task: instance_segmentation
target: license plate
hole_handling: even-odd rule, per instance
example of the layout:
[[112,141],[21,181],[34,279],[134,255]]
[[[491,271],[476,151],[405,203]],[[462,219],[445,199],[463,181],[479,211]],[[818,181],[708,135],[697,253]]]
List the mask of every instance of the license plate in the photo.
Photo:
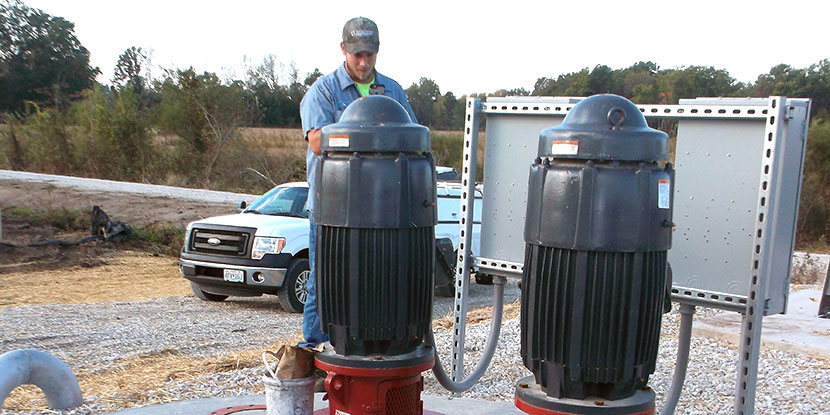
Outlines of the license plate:
[[223,275],[223,280],[230,282],[237,282],[241,283],[244,282],[244,271],[240,270],[225,269]]

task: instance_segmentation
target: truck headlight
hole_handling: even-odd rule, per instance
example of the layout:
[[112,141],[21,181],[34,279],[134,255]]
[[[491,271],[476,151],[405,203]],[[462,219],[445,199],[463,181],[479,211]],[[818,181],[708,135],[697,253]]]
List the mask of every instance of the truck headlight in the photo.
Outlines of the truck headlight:
[[279,254],[285,246],[286,242],[285,238],[263,237],[255,237],[252,252],[251,258],[257,260],[261,259],[266,254]]

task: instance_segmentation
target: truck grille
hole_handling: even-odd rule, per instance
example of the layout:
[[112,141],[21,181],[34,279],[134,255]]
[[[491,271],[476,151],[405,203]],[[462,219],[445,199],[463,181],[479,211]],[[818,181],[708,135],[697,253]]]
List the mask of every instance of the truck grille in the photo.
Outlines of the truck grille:
[[248,241],[250,237],[250,233],[229,230],[211,229],[196,228],[192,231],[189,248],[191,252],[236,257],[245,256],[247,252]]

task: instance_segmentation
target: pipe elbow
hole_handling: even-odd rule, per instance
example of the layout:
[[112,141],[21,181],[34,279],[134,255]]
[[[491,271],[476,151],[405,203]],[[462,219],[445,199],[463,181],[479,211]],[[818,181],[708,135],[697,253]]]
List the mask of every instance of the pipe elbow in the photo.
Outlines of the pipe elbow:
[[82,394],[77,379],[65,363],[48,353],[32,349],[9,351],[0,356],[0,409],[12,390],[18,386],[26,384],[34,384],[44,392],[50,408],[55,409],[71,409],[79,406],[83,403]]

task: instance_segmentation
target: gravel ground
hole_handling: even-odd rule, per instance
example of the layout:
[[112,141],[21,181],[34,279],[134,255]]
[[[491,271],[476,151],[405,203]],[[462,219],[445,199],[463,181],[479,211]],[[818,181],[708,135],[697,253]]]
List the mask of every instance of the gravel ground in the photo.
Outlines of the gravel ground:
[[[65,362],[76,372],[140,354],[159,353],[170,349],[184,351],[195,357],[212,356],[249,348],[264,347],[277,340],[298,337],[301,315],[282,312],[270,297],[211,303],[184,296],[133,302],[9,307],[0,309],[0,352],[26,348],[34,348],[48,351]],[[761,414],[830,414],[830,361],[776,350],[763,350],[761,355],[755,412]],[[726,342],[694,337],[689,372],[677,414],[732,413],[738,348]],[[516,380],[531,374],[522,366],[519,351],[519,319],[514,318],[503,322],[501,342],[487,374],[465,397],[512,402]],[[194,381],[169,380],[159,393],[167,399],[178,400],[259,393],[262,370],[257,367],[202,376]],[[651,377],[650,386],[656,391],[658,407],[669,389],[677,344],[678,315],[675,311],[665,316],[656,373]],[[489,323],[468,327],[465,359],[468,374],[477,362],[489,331]],[[83,407],[63,414],[74,415],[102,413],[95,396],[86,396]],[[446,367],[451,335],[449,329],[435,333]],[[428,372],[425,377],[425,394],[449,395]],[[489,288],[475,287],[473,296],[478,304],[488,303]],[[449,299],[441,299],[435,308],[443,313],[449,306]],[[508,288],[508,301],[514,300],[518,291],[512,283]],[[6,410],[7,415],[32,415],[40,412],[14,412]]]

